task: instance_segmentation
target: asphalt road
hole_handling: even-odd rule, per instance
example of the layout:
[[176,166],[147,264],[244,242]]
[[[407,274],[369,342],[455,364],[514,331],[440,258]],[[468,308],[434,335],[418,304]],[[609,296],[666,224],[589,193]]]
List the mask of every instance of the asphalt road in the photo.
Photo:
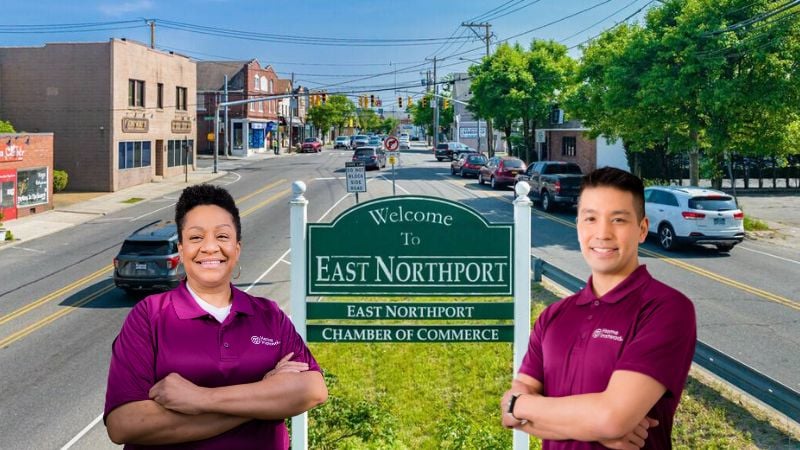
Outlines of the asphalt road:
[[[99,448],[112,447],[98,418],[102,411],[110,346],[131,306],[138,300],[113,287],[110,264],[123,239],[133,230],[155,219],[171,217],[177,194],[150,201],[3,252],[0,264],[0,379],[0,449],[61,448],[77,435],[81,436],[71,448]],[[712,250],[694,249],[664,255],[653,242],[643,246],[642,260],[656,277],[683,291],[694,301],[698,314],[701,339],[800,391],[800,359],[796,350],[800,342],[800,288],[796,280],[800,270],[796,249],[749,240],[727,255]],[[298,179],[307,183],[308,221],[330,221],[355,202],[345,191],[343,167],[351,152],[327,150],[319,154],[303,154],[257,162],[223,162],[222,168],[231,173],[215,183],[226,185],[237,200],[243,217],[242,274],[236,285],[256,295],[270,297],[288,309],[289,291],[289,215],[290,183]],[[474,181],[450,176],[447,162],[437,162],[428,151],[403,152],[395,183],[397,194],[421,194],[451,199],[475,208],[492,222],[512,221],[511,190],[494,191]],[[533,253],[583,279],[589,273],[578,252],[572,211],[547,214],[536,209],[533,213]],[[360,200],[392,195],[390,170],[368,172],[368,191]],[[454,233],[454,239],[467,237]]]

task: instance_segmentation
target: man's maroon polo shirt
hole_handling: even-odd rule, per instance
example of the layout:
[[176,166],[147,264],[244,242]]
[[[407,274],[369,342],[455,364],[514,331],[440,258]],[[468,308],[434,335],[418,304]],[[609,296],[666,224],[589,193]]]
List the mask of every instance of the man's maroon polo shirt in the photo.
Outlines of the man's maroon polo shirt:
[[[286,314],[273,301],[252,296],[231,286],[233,299],[229,316],[221,323],[199,307],[186,288],[185,282],[173,290],[145,298],[132,309],[113,345],[106,397],[104,420],[113,409],[126,403],[148,399],[149,388],[174,371],[199,386],[216,387],[250,383],[261,380],[287,353],[294,352],[293,360],[309,363],[310,370],[321,371],[318,365]],[[253,420],[214,438],[180,445],[170,445],[169,448],[224,449],[244,448],[285,449],[289,444],[288,433],[283,421]],[[129,444],[126,448],[140,448]]]
[[[665,386],[668,390],[647,415],[660,421],[658,426],[650,429],[645,449],[671,449],[671,433],[674,414],[687,378],[694,352],[696,337],[696,325],[694,308],[690,300],[678,291],[654,279],[643,264],[617,286],[600,298],[593,296],[591,277],[583,290],[547,307],[536,321],[520,371],[542,382],[545,397],[559,397],[604,391],[613,372],[617,370],[635,371],[650,376]],[[563,449],[603,449],[601,444],[575,441],[544,441],[544,450]]]

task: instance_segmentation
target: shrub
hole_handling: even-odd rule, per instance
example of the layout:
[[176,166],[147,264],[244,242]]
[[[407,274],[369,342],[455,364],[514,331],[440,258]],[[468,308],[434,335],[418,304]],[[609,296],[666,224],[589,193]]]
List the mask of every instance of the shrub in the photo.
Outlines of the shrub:
[[11,230],[6,230],[5,235],[4,237],[6,241],[13,241],[14,239],[13,232],[12,234]]
[[54,170],[53,176],[54,192],[60,192],[67,188],[68,181],[68,175],[66,171],[58,170]]

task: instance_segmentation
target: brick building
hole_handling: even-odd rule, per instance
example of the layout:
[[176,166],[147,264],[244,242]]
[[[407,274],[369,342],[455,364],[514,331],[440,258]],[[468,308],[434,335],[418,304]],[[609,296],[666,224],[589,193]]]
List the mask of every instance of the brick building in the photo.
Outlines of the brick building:
[[3,214],[3,221],[42,212],[53,208],[53,141],[54,137],[52,133],[18,133],[14,134],[0,134],[0,210]]
[[114,191],[164,177],[176,176],[194,168],[194,140],[196,125],[195,108],[188,99],[195,99],[196,65],[188,57],[147,47],[143,44],[123,39],[113,39],[100,43],[58,43],[37,47],[0,47],[0,117],[11,122],[16,129],[34,133],[45,130],[54,134],[54,168],[68,171],[70,190]]
[[576,162],[585,174],[597,168],[607,166],[615,167],[625,170],[630,170],[622,143],[618,141],[607,143],[604,137],[600,136],[596,139],[590,139],[585,135],[590,130],[583,126],[579,120],[572,120],[560,124],[552,122],[548,127],[537,130],[537,139],[538,160],[550,160]]
[[[228,80],[228,101],[267,97],[280,94],[277,75],[271,66],[263,68],[256,59],[248,61],[205,61],[197,63],[197,79],[196,83],[198,91],[197,115],[202,118],[198,131],[198,143],[202,153],[213,154],[214,142],[208,139],[208,135],[214,133],[214,118],[218,104],[222,101],[225,89],[225,76]],[[262,101],[229,107],[228,112],[230,135],[228,140],[231,154],[237,156],[245,156],[255,153],[262,153],[272,149],[278,142],[279,114],[279,100],[264,100]],[[219,146],[223,150],[225,139],[225,127],[223,123],[221,126]],[[223,112],[220,112],[220,119],[224,122]]]

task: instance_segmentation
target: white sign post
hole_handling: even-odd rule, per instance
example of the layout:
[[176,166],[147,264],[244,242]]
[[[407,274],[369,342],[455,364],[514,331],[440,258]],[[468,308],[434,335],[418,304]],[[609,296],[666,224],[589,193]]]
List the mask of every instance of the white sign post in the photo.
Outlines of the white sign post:
[[356,203],[358,203],[358,192],[367,192],[367,187],[364,162],[359,161],[345,162],[347,193],[355,193],[356,199]]
[[[512,380],[518,372],[527,349],[529,340],[531,315],[530,311],[531,283],[530,257],[531,239],[531,207],[532,203],[528,196],[531,187],[527,182],[523,181],[514,186],[517,197],[513,202],[514,214],[514,267],[513,271],[514,281],[514,331]],[[529,436],[522,431],[514,430],[513,445],[514,450],[529,449]]]
[[[290,202],[290,257],[291,261],[290,280],[290,316],[295,329],[302,339],[306,342],[306,292],[305,288],[306,272],[306,229],[308,200],[304,197],[306,186],[302,181],[295,181],[292,185],[293,198]],[[308,450],[308,437],[307,430],[308,424],[307,413],[305,412],[292,418],[292,427],[291,444],[292,450]]]

